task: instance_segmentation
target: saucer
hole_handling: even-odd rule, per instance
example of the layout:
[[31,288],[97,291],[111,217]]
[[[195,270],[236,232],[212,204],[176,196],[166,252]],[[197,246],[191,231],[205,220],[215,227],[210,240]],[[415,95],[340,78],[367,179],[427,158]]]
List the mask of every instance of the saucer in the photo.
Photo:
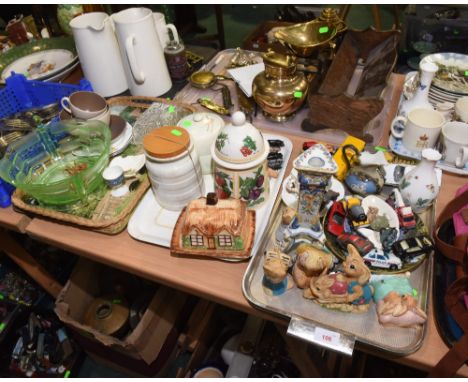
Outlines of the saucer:
[[437,163],[436,167],[440,168],[441,170],[456,174],[463,175],[468,175],[468,164],[467,162],[463,168],[459,168],[452,164],[446,163],[442,161],[441,161]]
[[[283,201],[288,207],[297,208],[298,198],[298,194],[294,192],[289,192],[287,189],[288,184],[293,182],[297,182],[297,170],[293,169],[287,178],[286,177],[282,185],[282,189],[281,196]],[[331,185],[329,189],[339,194],[338,199],[344,198],[345,193],[345,189],[343,185],[339,180],[332,176],[331,181]]]
[[125,127],[123,131],[116,139],[111,142],[111,145],[110,156],[114,156],[119,154],[123,152],[128,145],[129,145],[133,135],[133,129],[131,125],[127,122]]
[[388,143],[390,150],[396,154],[397,154],[404,157],[412,159],[419,160],[421,159],[421,152],[416,152],[408,149],[403,145],[402,140],[403,139],[398,139],[396,138],[392,135],[390,135]]

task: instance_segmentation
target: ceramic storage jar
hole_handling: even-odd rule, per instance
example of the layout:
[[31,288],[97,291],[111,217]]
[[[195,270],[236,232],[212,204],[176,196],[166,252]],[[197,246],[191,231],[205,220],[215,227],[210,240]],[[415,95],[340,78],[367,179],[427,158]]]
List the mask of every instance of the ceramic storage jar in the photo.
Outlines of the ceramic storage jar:
[[212,167],[211,146],[218,135],[220,130],[224,127],[224,120],[219,116],[213,113],[205,112],[199,112],[197,113],[191,114],[181,119],[177,124],[187,130],[198,154],[201,163],[202,171],[204,175],[212,174]]
[[154,194],[156,199],[161,206],[167,210],[178,211],[184,207],[192,200],[199,198],[205,194],[205,190],[199,158],[195,148],[191,141],[189,133],[184,128],[173,126],[166,126],[154,130],[145,136],[143,140],[143,144],[146,156],[146,165]]
[[267,158],[269,151],[269,142],[253,125],[247,122],[244,112],[235,112],[232,117],[232,123],[228,124],[221,130],[211,148],[211,152],[214,162],[214,187],[219,199],[226,199],[230,197],[241,199],[247,202],[249,207],[259,207],[269,198],[269,179],[267,169]]

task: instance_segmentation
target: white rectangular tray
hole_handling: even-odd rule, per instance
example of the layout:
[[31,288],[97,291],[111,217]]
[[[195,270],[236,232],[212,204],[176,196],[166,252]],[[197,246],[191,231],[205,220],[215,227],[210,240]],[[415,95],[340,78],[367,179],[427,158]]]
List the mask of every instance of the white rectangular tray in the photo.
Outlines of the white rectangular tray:
[[[153,190],[149,189],[135,210],[130,219],[127,229],[130,235],[135,239],[166,247],[170,247],[172,233],[180,213],[179,211],[169,211],[160,206],[154,197]],[[270,217],[276,198],[281,187],[285,172],[293,147],[292,142],[287,138],[283,136],[274,134],[263,134],[266,139],[280,139],[285,143],[281,150],[283,157],[283,166],[276,179],[270,178],[270,196],[266,203],[256,210],[256,229],[254,245],[251,252],[253,255],[257,251]],[[212,192],[214,189],[213,175],[205,175],[204,178],[206,192]]]

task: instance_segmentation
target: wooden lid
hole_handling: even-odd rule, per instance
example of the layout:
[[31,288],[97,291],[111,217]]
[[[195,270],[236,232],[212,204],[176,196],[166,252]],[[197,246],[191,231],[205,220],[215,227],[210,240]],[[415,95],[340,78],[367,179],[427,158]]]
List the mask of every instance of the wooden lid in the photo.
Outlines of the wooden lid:
[[188,132],[184,128],[176,126],[163,126],[165,127],[156,128],[144,137],[143,144],[145,151],[151,156],[158,158],[170,158],[178,155],[189,149],[190,145],[190,137]]

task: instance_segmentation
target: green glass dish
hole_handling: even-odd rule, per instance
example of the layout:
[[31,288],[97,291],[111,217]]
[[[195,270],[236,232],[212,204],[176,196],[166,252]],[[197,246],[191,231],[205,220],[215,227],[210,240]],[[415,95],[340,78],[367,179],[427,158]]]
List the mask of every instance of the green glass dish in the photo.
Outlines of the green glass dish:
[[69,120],[38,127],[35,131],[10,145],[0,163],[0,177],[31,196],[41,204],[61,205],[71,203],[83,199],[97,188],[103,184],[102,172],[108,164],[109,158],[111,135],[108,125],[100,121],[85,121]]
[[[64,49],[72,52],[75,58],[77,57],[77,53],[73,37],[53,37],[53,38],[38,40],[16,46],[4,53],[0,54],[0,76],[10,64],[19,59],[30,54],[51,49]],[[0,83],[4,84],[4,80],[0,80]]]

